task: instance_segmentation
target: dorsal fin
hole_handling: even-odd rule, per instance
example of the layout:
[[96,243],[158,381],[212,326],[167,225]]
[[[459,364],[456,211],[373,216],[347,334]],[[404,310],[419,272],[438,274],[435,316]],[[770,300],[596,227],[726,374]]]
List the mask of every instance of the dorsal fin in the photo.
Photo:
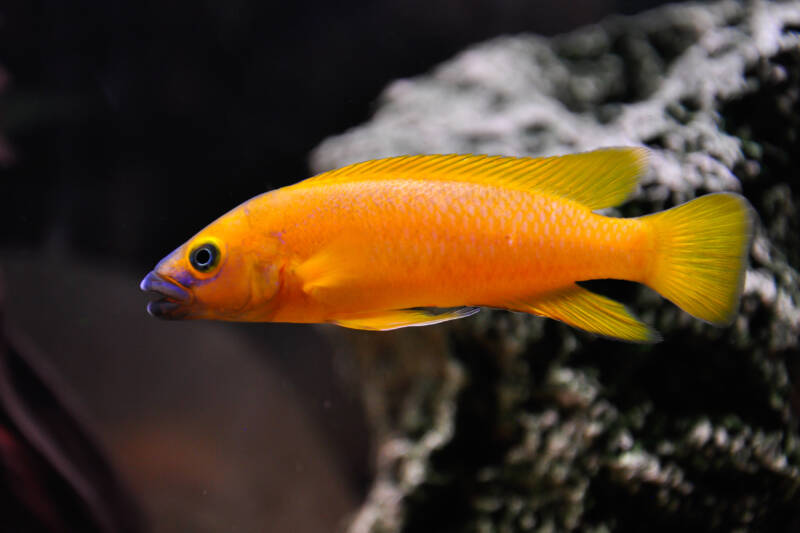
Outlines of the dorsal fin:
[[647,168],[648,151],[636,146],[601,149],[582,153],[540,158],[474,155],[430,155],[400,156],[362,162],[324,173],[298,183],[293,187],[300,187],[385,179],[413,179],[470,182],[550,194],[576,201],[591,209],[597,209],[619,205],[630,195],[638,182],[638,178]]

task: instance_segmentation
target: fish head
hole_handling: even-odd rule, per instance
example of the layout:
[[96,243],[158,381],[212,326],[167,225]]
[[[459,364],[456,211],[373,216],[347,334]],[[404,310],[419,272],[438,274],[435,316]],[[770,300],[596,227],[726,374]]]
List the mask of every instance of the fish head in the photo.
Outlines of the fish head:
[[277,260],[278,240],[259,232],[253,232],[246,216],[240,207],[217,220],[161,260],[139,285],[142,290],[155,294],[156,298],[148,303],[147,310],[153,317],[169,319],[201,319],[247,321],[268,320],[281,285],[281,269]]

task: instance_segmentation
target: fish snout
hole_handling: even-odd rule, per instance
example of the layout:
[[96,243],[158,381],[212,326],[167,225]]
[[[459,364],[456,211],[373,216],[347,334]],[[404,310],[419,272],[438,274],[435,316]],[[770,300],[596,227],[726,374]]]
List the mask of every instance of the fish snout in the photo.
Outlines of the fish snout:
[[188,305],[192,300],[192,295],[188,290],[178,283],[170,279],[165,278],[154,271],[150,271],[141,282],[139,286],[142,291],[152,293],[159,297],[147,303],[147,312],[154,317],[168,319],[175,319],[184,318],[188,313]]

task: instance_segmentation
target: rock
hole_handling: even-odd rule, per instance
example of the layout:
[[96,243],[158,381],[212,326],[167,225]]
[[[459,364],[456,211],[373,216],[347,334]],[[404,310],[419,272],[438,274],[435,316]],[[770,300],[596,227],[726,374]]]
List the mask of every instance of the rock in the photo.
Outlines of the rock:
[[610,213],[628,217],[653,212],[715,190],[740,191],[759,213],[740,315],[730,329],[715,328],[693,319],[647,289],[619,282],[594,285],[625,301],[666,337],[660,345],[640,346],[592,338],[553,321],[503,312],[487,312],[429,333],[399,332],[386,337],[349,334],[361,363],[366,399],[377,439],[376,479],[369,496],[350,528],[351,533],[397,531],[672,531],[676,530],[797,531],[800,527],[800,443],[797,427],[800,322],[798,188],[794,174],[800,166],[800,2],[725,2],[668,6],[635,17],[617,18],[552,39],[528,35],[501,38],[475,46],[419,78],[395,81],[382,94],[379,108],[370,122],[322,143],[311,156],[313,169],[323,171],[357,161],[407,153],[482,153],[535,156],[586,150],[602,146],[644,144],[652,149],[652,166],[633,199]]

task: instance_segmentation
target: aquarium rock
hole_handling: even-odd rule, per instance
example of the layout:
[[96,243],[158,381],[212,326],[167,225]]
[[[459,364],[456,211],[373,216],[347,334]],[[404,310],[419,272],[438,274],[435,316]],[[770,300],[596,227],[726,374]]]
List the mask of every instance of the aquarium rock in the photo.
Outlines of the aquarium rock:
[[403,332],[379,335],[348,332],[364,387],[365,403],[376,439],[375,482],[363,506],[349,527],[351,533],[454,531],[497,532],[528,531],[800,531],[800,441],[798,436],[800,301],[800,181],[800,2],[724,2],[667,6],[633,17],[618,17],[551,39],[530,35],[503,37],[472,47],[424,76],[392,82],[382,94],[375,116],[364,125],[323,142],[311,155],[312,168],[320,172],[354,162],[392,155],[426,153],[480,153],[531,156],[559,154],[616,145],[645,145],[652,149],[651,168],[632,200],[608,213],[629,217],[661,210],[712,191],[738,191],[749,199],[758,215],[740,314],[731,328],[716,328],[693,319],[648,289],[624,283],[593,286],[623,300],[665,336],[657,345],[626,344],[590,337],[554,321],[497,311],[432,329],[437,333]]

